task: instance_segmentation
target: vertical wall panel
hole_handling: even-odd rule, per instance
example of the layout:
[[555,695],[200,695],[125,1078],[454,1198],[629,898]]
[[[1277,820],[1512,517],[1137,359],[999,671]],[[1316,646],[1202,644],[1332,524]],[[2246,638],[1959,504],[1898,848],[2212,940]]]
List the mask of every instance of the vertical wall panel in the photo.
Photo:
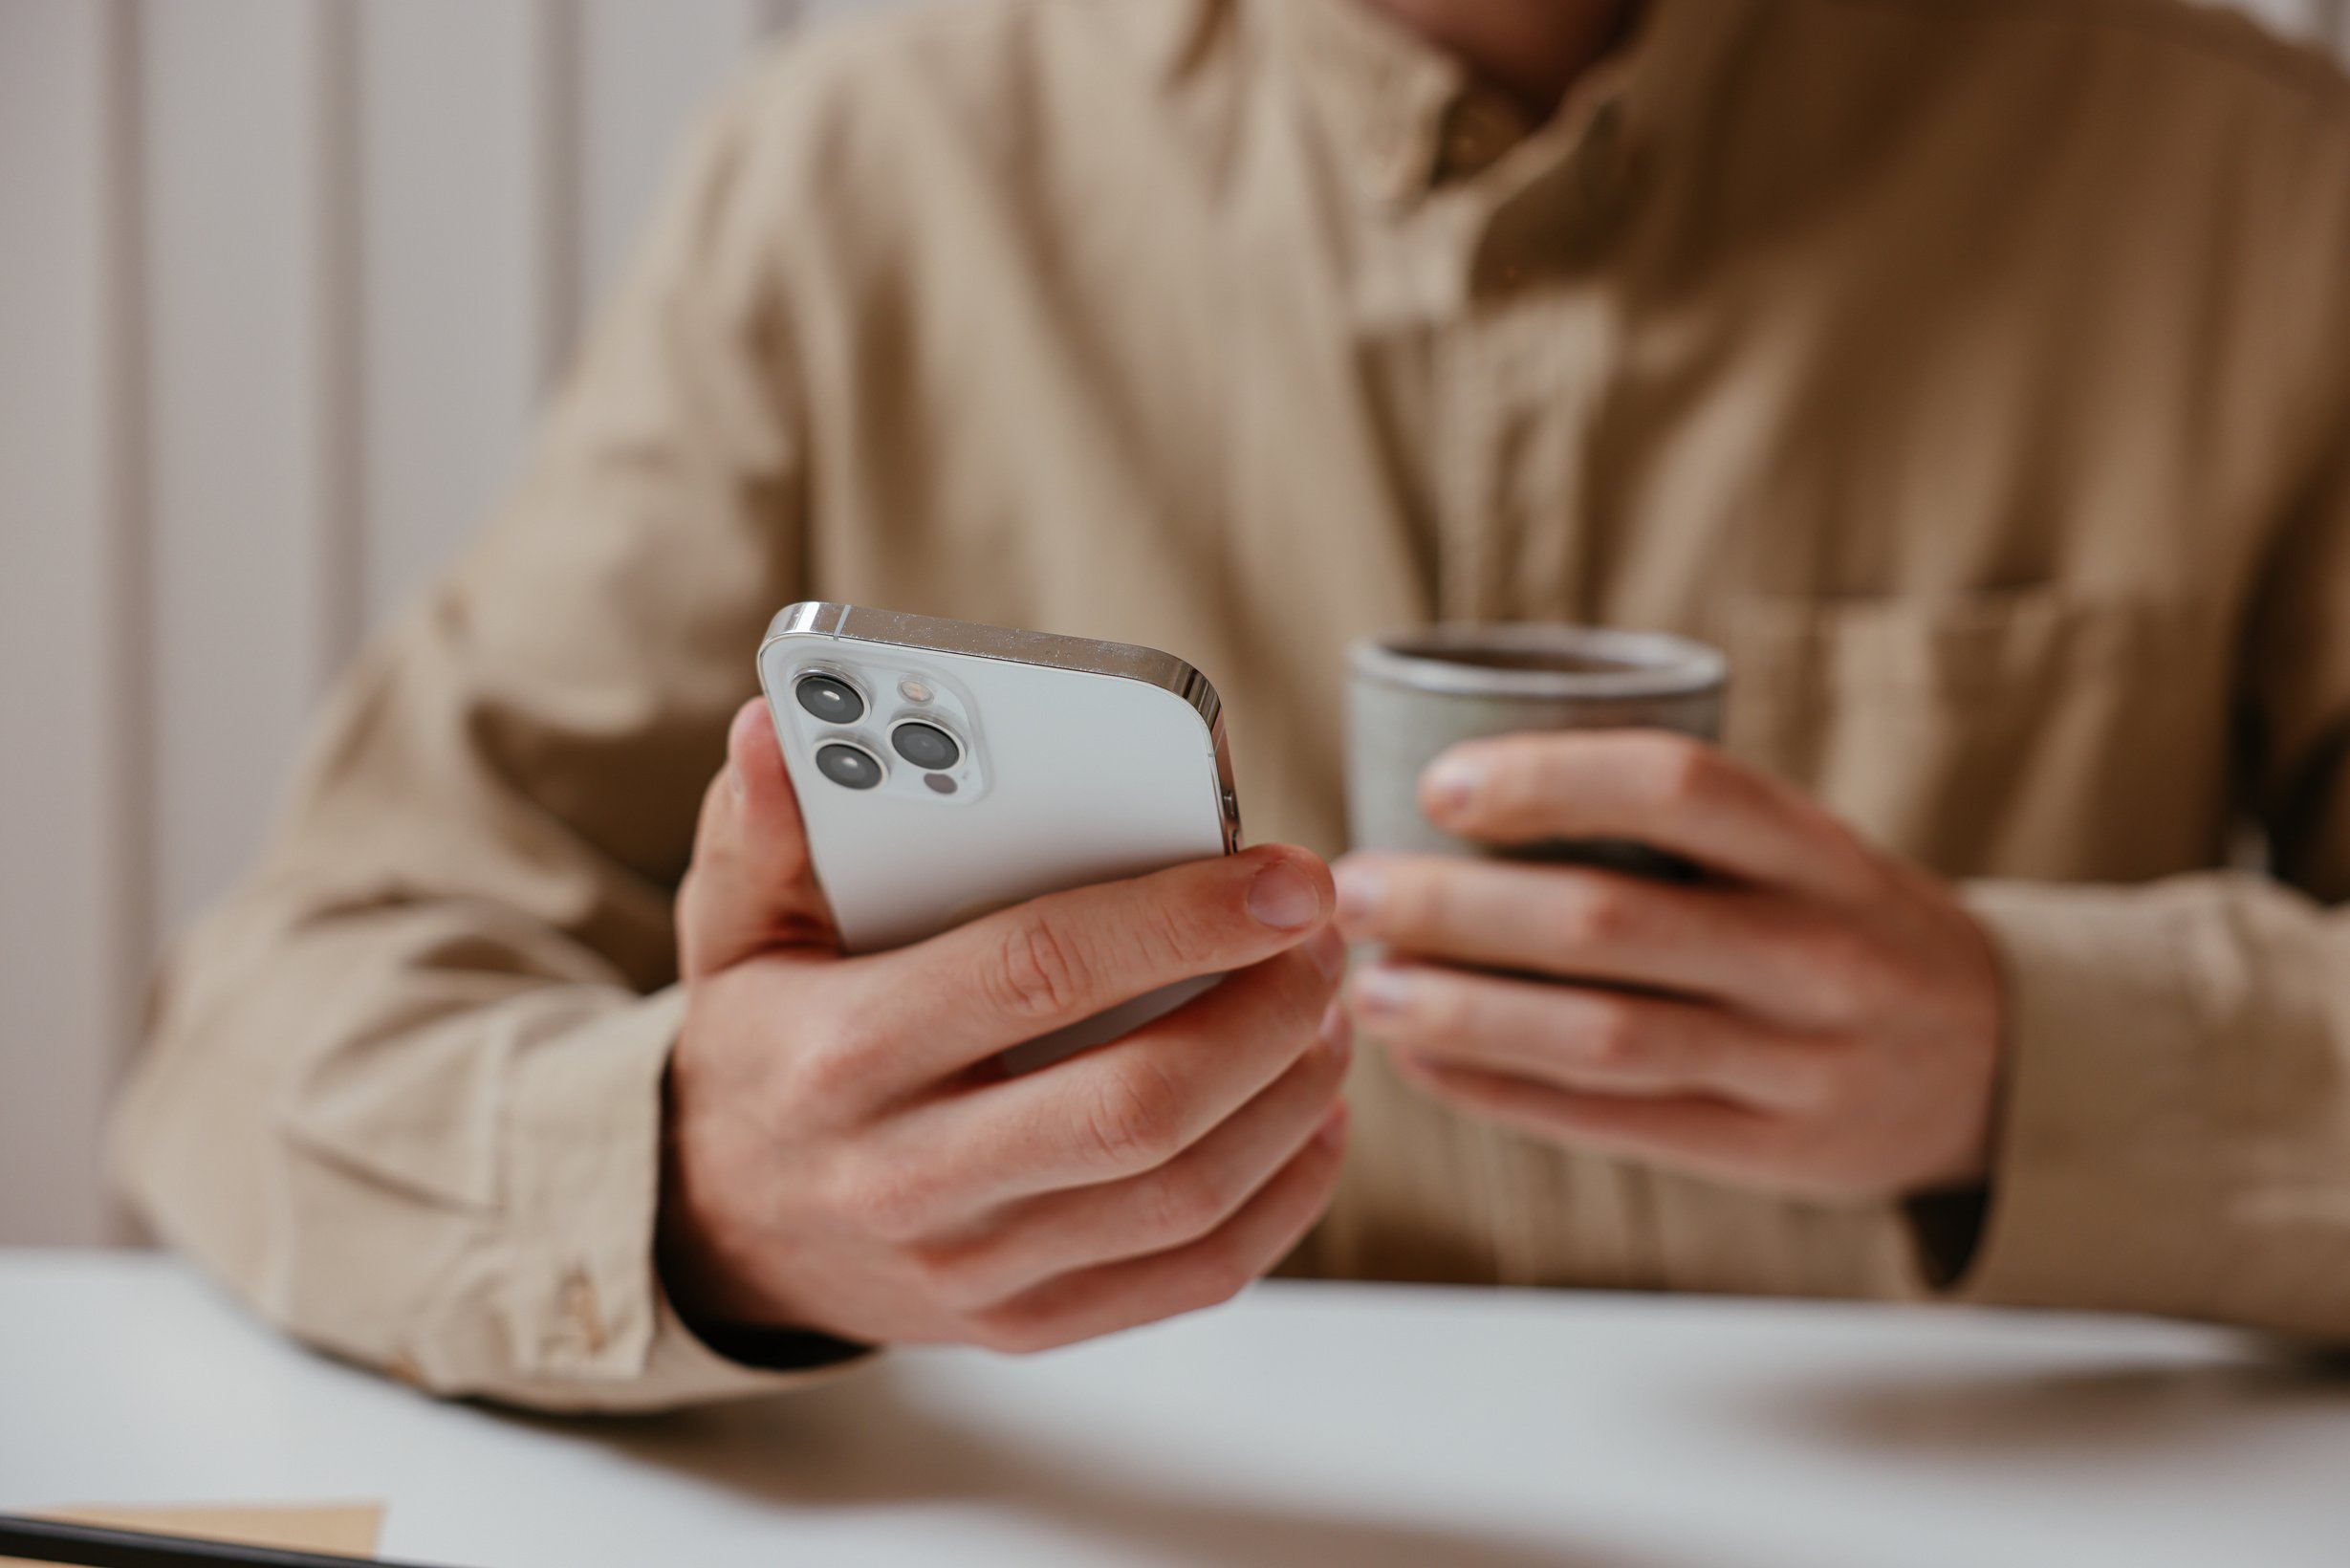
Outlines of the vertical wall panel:
[[113,1043],[127,1030],[121,926],[119,815],[112,784],[112,523],[106,432],[109,397],[108,83],[119,9],[76,0],[11,0],[0,9],[0,1243],[96,1240],[103,1225],[95,1155]]
[[542,168],[551,161],[542,142],[542,8],[517,0],[490,4],[418,5],[409,0],[365,0],[360,14],[360,124],[364,295],[363,573],[368,609],[377,620],[410,599],[473,529],[515,462],[535,396],[542,363]]
[[801,18],[813,21],[823,21],[863,12],[870,12],[919,2],[919,0],[800,0],[799,14]]
[[175,929],[250,859],[279,791],[283,771],[316,692],[327,651],[318,642],[320,446],[316,231],[313,9],[298,0],[213,0],[200,7],[159,3],[141,8],[151,358],[156,745],[160,918]]
[[586,0],[582,15],[582,220],[586,294],[591,303],[603,297],[635,244],[658,187],[698,109],[733,74],[772,19],[759,0],[697,0],[697,4],[649,7],[641,0]]
[[310,66],[312,260],[316,272],[314,370],[318,447],[313,467],[317,580],[313,606],[313,638],[323,662],[317,673],[322,687],[337,675],[362,640],[366,619],[364,538],[365,501],[364,200],[361,131],[363,75],[358,0],[311,0]]

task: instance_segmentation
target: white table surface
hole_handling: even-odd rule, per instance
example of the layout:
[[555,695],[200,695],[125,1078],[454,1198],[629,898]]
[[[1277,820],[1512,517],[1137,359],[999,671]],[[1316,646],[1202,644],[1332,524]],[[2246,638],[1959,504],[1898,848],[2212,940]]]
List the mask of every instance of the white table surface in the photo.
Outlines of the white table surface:
[[1217,1312],[1037,1359],[913,1351],[816,1389],[746,1405],[632,1421],[558,1422],[436,1402],[283,1343],[175,1263],[130,1254],[0,1252],[0,1510],[69,1503],[384,1500],[386,1556],[482,1568],[835,1563],[1441,1564],[1451,1568],[2004,1564],[2350,1564],[2350,1370],[2286,1359],[2223,1332],[2122,1319],[1538,1293],[1272,1284]]

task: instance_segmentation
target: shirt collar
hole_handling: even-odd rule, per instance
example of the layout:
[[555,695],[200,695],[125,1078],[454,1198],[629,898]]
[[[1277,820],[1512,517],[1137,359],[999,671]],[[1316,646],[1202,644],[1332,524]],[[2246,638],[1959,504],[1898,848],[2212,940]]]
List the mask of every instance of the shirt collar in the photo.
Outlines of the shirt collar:
[[1596,124],[1605,140],[1618,142],[1627,120],[1653,117],[1625,112],[1645,98],[1655,111],[1683,97],[1677,88],[1710,50],[1697,40],[1709,33],[1716,42],[1731,33],[1730,14],[1746,8],[1730,0],[1709,0],[1698,7],[1646,0],[1632,34],[1574,84],[1552,121],[1534,127],[1507,96],[1474,78],[1462,63],[1362,0],[1270,0],[1276,45],[1353,182],[1365,196],[1385,206],[1407,207],[1447,183],[1475,176],[1496,163],[1551,163],[1571,155]]
[[1433,184],[1438,170],[1438,140],[1444,120],[1471,85],[1464,66],[1361,0],[1273,0],[1273,24],[1280,52],[1361,193],[1383,202],[1403,202]]

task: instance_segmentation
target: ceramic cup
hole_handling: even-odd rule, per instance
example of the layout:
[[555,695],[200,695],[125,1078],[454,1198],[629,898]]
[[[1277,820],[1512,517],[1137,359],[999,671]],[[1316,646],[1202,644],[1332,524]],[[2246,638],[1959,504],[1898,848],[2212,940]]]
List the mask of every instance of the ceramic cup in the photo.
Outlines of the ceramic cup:
[[1544,623],[1442,623],[1355,642],[1349,650],[1348,806],[1350,839],[1357,848],[1569,861],[1675,878],[1693,874],[1686,861],[1624,840],[1580,839],[1501,846],[1473,843],[1439,831],[1421,812],[1417,795],[1422,772],[1437,755],[1461,741],[1516,731],[1618,728],[1665,728],[1710,741],[1718,739],[1729,661],[1706,644],[1664,634]]

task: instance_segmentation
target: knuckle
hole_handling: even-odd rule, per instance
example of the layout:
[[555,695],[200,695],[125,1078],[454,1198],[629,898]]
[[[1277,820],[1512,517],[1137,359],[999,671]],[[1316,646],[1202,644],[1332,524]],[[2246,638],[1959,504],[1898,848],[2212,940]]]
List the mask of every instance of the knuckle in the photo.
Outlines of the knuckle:
[[1693,806],[1711,796],[1719,781],[1720,763],[1715,751],[1691,737],[1661,732],[1650,739],[1650,790],[1659,802],[1678,809]]
[[1132,940],[1137,956],[1150,972],[1193,971],[1212,967],[1214,945],[1212,934],[1192,904],[1177,899],[1154,899],[1138,906]]
[[984,1251],[968,1245],[918,1248],[910,1255],[919,1288],[936,1304],[955,1313],[971,1313],[994,1303],[1003,1295]]
[[796,1107],[804,1109],[836,1103],[853,1095],[868,1077],[874,1051],[861,1027],[853,1023],[823,1031],[812,1031],[797,1040],[784,1071],[787,1089]]
[[1255,1277],[1256,1270],[1235,1241],[1222,1239],[1204,1247],[1189,1274],[1185,1294],[1187,1303],[1195,1310],[1220,1305],[1236,1297]]
[[1806,940],[1801,969],[1807,980],[1801,991],[1811,1013],[1827,1018],[1849,1019],[1867,1010],[1876,970],[1875,957],[1866,940],[1844,928],[1830,928],[1815,933]]
[[1596,1004],[1582,1029],[1581,1051],[1593,1066],[1609,1069],[1625,1069],[1642,1061],[1646,1044],[1641,1022],[1632,1009],[1617,1004],[1602,1002]]
[[1086,991],[1086,963],[1080,943],[1054,916],[1033,912],[1009,926],[995,964],[990,969],[990,1000],[1005,1013],[1015,1018],[1042,1020],[1057,1017],[1075,1009]]
[[1413,986],[1405,1021],[1414,1031],[1434,1039],[1457,1038],[1469,1033],[1476,1026],[1478,1010],[1466,986],[1445,977],[1428,975]]
[[1102,1075],[1085,1118],[1086,1135],[1094,1150],[1111,1170],[1134,1173],[1156,1167],[1179,1152],[1184,1108],[1179,1086],[1145,1058],[1138,1056]]
[[930,1184],[904,1166],[895,1164],[860,1163],[850,1167],[837,1185],[831,1207],[854,1229],[870,1237],[892,1244],[905,1244],[919,1239],[929,1228],[933,1204]]
[[1590,875],[1568,882],[1556,918],[1556,934],[1569,947],[1601,948],[1620,943],[1630,935],[1633,924],[1632,902],[1614,882]]
[[1145,1227],[1151,1239],[1166,1244],[1188,1242],[1210,1232],[1224,1216],[1228,1196],[1214,1177],[1204,1168],[1186,1162],[1171,1165],[1149,1178]]

